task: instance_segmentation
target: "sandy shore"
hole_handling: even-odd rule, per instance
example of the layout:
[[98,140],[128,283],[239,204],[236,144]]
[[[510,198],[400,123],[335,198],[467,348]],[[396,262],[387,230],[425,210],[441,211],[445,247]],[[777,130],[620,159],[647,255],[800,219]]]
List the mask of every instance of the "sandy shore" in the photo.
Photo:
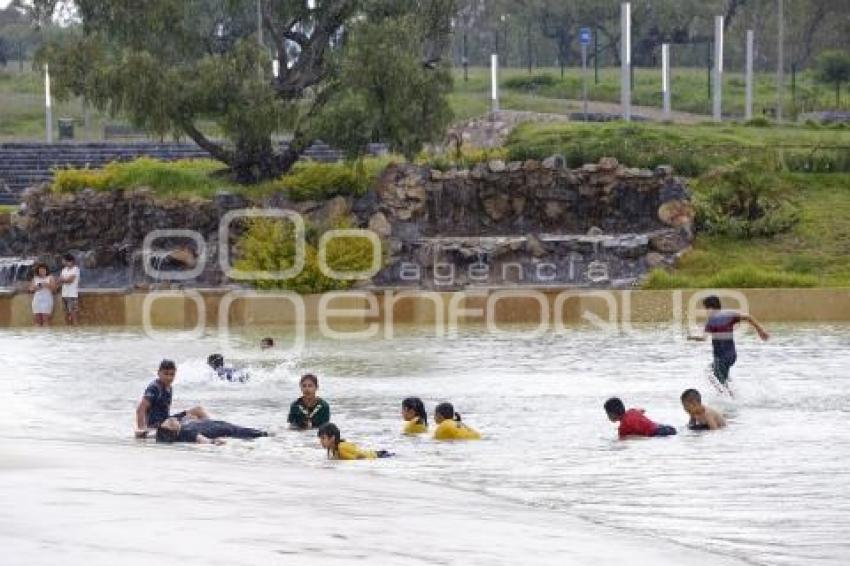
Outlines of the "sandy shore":
[[738,561],[594,525],[560,512],[541,510],[446,488],[378,477],[363,468],[381,463],[335,463],[319,470],[284,461],[278,465],[236,461],[208,447],[98,446],[40,441],[32,443],[0,439],[0,562],[8,566],[178,563],[182,565],[345,564],[368,561],[373,564],[580,565],[734,565]]

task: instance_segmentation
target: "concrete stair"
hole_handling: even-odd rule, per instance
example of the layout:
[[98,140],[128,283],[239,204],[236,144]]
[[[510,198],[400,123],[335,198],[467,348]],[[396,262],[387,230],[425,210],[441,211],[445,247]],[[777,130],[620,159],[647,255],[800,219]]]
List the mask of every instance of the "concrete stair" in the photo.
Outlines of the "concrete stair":
[[[0,204],[17,204],[24,189],[30,186],[52,180],[54,169],[69,168],[99,168],[112,161],[127,161],[143,156],[169,161],[183,159],[208,157],[207,153],[193,143],[120,142],[112,143],[62,143],[55,144],[35,143],[0,143]],[[323,162],[335,162],[341,160],[344,154],[319,140],[305,152],[305,158]],[[378,149],[370,148],[370,152],[378,153]]]

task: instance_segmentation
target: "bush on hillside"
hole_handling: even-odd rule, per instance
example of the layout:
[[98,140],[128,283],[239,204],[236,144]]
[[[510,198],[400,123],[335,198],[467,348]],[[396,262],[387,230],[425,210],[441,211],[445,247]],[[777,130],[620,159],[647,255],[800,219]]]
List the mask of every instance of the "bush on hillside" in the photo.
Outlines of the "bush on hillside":
[[698,230],[715,235],[723,235],[741,239],[768,237],[790,231],[800,220],[799,209],[789,196],[790,188],[782,178],[765,165],[747,160],[742,160],[729,165],[716,168],[696,181],[695,188],[696,221]]

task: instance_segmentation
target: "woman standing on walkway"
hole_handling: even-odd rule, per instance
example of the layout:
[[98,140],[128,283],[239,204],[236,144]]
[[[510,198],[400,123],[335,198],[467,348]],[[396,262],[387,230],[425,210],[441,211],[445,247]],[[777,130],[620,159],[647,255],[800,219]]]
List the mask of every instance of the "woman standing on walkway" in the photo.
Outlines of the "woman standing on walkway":
[[55,280],[49,273],[47,266],[43,263],[40,263],[35,266],[34,275],[29,287],[30,292],[34,293],[32,302],[33,320],[34,325],[39,326],[49,326],[51,320],[54,304],[53,296],[56,286]]

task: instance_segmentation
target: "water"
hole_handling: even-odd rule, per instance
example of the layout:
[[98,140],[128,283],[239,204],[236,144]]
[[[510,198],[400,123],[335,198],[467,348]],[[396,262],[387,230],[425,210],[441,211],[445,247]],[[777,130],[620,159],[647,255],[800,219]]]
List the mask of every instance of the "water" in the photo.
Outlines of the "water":
[[[750,333],[739,337],[739,361],[733,370],[737,399],[718,399],[710,390],[704,372],[710,358],[710,345],[685,343],[679,332],[668,327],[643,327],[625,336],[586,328],[532,339],[521,327],[497,336],[471,327],[452,337],[438,337],[411,327],[392,340],[334,341],[313,336],[301,355],[282,354],[276,362],[250,361],[260,337],[268,333],[283,345],[287,338],[280,330],[238,335],[239,350],[254,375],[246,385],[215,382],[203,363],[209,353],[221,350],[215,335],[191,342],[145,338],[140,332],[88,329],[51,331],[9,330],[0,331],[4,409],[0,417],[7,436],[122,446],[130,443],[135,404],[161,357],[173,357],[178,363],[174,410],[201,402],[216,417],[280,432],[279,436],[254,443],[231,442],[220,450],[232,462],[297,462],[322,468],[328,464],[313,435],[285,431],[288,404],[298,395],[297,376],[310,370],[320,377],[320,394],[332,404],[333,418],[346,437],[362,445],[397,452],[397,459],[351,463],[352,468],[490,495],[583,518],[598,523],[765,565],[833,565],[850,563],[850,429],[846,423],[850,409],[850,326],[782,326],[773,328],[771,341],[762,345]],[[682,427],[686,419],[677,399],[682,389],[700,387],[708,404],[725,410],[731,426],[717,433],[683,433],[674,438],[619,442],[600,405],[609,395],[620,395],[629,406],[642,406],[653,420]],[[481,443],[447,444],[400,436],[399,403],[407,395],[421,395],[431,412],[436,401],[451,400],[466,421],[486,435]]]

